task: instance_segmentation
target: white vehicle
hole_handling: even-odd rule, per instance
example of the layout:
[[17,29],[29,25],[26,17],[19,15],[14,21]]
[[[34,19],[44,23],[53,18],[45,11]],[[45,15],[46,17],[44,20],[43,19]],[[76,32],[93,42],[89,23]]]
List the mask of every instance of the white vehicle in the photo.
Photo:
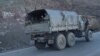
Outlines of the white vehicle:
[[77,14],[76,12],[72,11],[64,11],[54,10],[42,9],[40,10],[36,10],[31,12],[27,14],[26,21],[25,26],[26,24],[26,33],[30,33],[32,35],[32,39],[36,42],[35,43],[36,48],[41,49],[45,48],[47,44],[50,47],[52,47],[58,50],[61,50],[65,48],[66,46],[71,47],[75,45],[76,39],[74,38],[78,38],[85,37],[86,41],[90,41],[92,37],[92,33],[88,28],[88,20],[84,18],[82,18],[82,16]]

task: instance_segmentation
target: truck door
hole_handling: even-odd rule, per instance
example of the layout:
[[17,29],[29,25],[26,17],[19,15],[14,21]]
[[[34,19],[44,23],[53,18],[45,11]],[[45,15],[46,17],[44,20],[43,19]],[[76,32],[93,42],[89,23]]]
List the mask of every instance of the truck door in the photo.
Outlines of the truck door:
[[85,28],[85,21],[83,20],[81,15],[80,14],[79,19],[80,30],[84,30]]

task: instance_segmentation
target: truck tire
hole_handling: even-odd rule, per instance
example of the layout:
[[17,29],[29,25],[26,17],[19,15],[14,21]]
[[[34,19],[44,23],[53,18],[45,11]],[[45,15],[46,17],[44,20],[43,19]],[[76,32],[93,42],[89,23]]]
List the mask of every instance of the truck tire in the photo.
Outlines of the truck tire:
[[76,42],[75,36],[74,33],[70,32],[68,33],[67,34],[66,38],[67,42],[67,46],[70,47],[74,46]]
[[38,49],[44,49],[46,45],[46,43],[42,43],[37,41],[35,41],[35,47]]
[[88,42],[92,40],[92,31],[91,30],[87,30],[85,33],[85,40]]
[[56,50],[61,50],[65,48],[66,46],[66,39],[64,35],[65,34],[57,34],[55,35],[54,36],[54,44],[53,45]]

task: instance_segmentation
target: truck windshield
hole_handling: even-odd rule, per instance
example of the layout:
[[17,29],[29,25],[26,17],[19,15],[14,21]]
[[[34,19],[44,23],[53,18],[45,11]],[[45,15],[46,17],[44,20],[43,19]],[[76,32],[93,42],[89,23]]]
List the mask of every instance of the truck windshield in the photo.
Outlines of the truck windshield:
[[26,25],[29,24],[33,24],[38,23],[47,22],[48,20],[48,15],[46,11],[42,9],[43,10],[36,10],[31,12],[27,14],[25,21]]

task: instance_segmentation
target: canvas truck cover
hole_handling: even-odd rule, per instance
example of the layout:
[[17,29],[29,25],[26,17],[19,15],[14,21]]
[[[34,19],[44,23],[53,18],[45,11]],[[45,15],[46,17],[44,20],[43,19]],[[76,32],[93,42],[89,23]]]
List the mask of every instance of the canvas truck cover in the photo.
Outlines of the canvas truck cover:
[[66,11],[54,10],[46,9],[42,9],[40,10],[36,10],[31,12],[27,14],[26,21],[30,20],[28,21],[32,22],[33,20],[33,23],[26,25],[25,32],[29,33],[34,32],[46,32],[59,31],[73,29],[78,29],[79,27],[78,23],[79,25],[79,17],[77,13],[73,11]]

